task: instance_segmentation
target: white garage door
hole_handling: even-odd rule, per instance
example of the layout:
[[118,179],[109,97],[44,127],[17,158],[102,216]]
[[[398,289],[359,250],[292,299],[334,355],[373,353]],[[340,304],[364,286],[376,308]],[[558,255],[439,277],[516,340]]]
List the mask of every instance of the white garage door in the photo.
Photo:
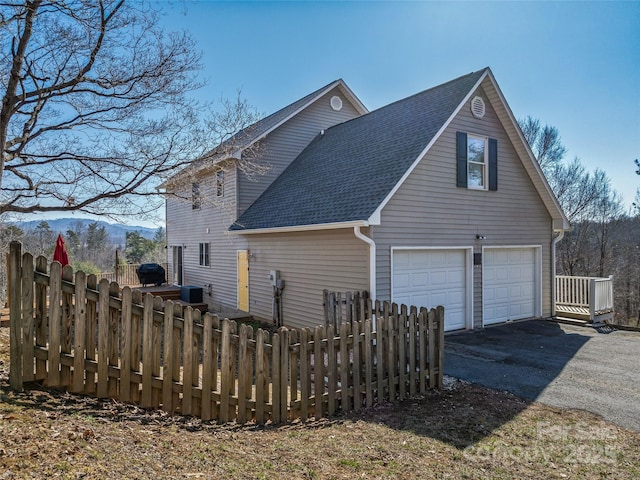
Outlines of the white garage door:
[[536,303],[538,296],[539,284],[536,280],[536,248],[485,248],[483,255],[483,308],[485,325],[520,319],[528,318],[536,316]]
[[443,250],[397,250],[393,251],[392,284],[392,298],[395,303],[431,308],[441,305],[445,306],[445,330],[452,330],[465,328],[467,315],[467,298],[466,251],[461,249]]

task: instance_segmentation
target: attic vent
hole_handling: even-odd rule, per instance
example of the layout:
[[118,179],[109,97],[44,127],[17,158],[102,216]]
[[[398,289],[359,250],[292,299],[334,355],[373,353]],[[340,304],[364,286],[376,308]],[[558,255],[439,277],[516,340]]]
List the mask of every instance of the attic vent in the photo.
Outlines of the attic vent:
[[337,96],[333,96],[330,100],[330,104],[332,109],[336,111],[340,111],[342,108],[343,104],[341,99]]
[[474,117],[479,119],[484,117],[485,113],[485,104],[483,99],[479,96],[475,96],[471,101],[471,111]]

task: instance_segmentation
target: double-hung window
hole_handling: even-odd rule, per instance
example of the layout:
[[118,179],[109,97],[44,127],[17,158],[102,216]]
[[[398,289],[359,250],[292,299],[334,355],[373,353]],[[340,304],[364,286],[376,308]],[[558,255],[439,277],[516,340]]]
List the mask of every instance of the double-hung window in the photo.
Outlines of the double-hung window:
[[216,172],[215,182],[216,196],[221,198],[224,194],[224,171],[220,170]]
[[200,187],[199,183],[195,182],[193,183],[192,184],[192,209],[195,210],[199,210],[201,207],[201,200]]
[[487,167],[487,141],[486,137],[480,137],[469,134],[467,136],[467,188],[486,189],[487,181],[486,182]]
[[202,266],[209,266],[210,264],[210,244],[208,243],[199,243],[199,265]]
[[457,186],[462,188],[497,191],[497,140],[483,136],[464,132],[457,132],[456,144],[457,152]]

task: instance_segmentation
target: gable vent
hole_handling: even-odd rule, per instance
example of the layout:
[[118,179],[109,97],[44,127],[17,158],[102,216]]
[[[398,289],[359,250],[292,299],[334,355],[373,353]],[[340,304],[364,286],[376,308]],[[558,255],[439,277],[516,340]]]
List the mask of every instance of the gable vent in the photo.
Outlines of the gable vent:
[[485,104],[483,99],[479,96],[475,96],[471,101],[471,111],[474,117],[479,119],[484,117],[485,113]]
[[332,109],[336,111],[340,111],[342,108],[343,104],[341,99],[337,96],[333,96],[330,100],[330,104]]

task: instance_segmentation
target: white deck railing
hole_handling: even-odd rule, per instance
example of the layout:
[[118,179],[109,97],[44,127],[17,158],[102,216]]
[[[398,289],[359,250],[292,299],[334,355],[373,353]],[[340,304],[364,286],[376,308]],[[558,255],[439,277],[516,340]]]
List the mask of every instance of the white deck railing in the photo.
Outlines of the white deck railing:
[[556,288],[555,297],[556,309],[560,310],[564,307],[574,308],[587,310],[592,320],[598,315],[604,313],[609,313],[614,311],[613,288],[613,277],[604,278],[594,277],[556,276]]

